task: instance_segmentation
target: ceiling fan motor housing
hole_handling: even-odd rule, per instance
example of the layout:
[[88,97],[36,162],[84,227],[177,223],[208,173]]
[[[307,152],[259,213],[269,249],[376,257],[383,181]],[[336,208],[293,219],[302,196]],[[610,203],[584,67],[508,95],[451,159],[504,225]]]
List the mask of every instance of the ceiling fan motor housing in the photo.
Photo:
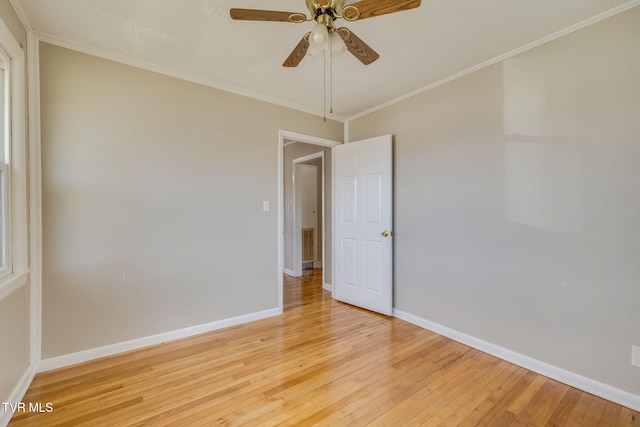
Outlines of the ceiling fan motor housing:
[[[311,17],[319,23],[323,23],[328,26],[332,26],[334,20],[342,15],[344,0],[305,0],[310,13]],[[330,25],[326,23],[330,21]]]

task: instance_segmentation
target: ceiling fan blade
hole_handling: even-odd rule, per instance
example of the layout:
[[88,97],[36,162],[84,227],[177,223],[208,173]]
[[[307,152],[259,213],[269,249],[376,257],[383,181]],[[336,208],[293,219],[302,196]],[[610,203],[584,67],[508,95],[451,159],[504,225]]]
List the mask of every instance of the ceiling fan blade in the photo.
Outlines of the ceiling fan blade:
[[343,40],[348,50],[365,65],[367,65],[373,62],[379,58],[379,54],[347,28],[343,27],[337,30],[340,36]]
[[238,20],[266,21],[289,22],[302,22],[300,21],[293,21],[289,18],[293,16],[299,19],[303,14],[292,12],[275,11],[263,10],[247,9],[231,8],[230,13],[231,19]]
[[309,47],[309,43],[308,39],[311,32],[305,34],[301,41],[299,42],[289,56],[282,65],[285,67],[295,67],[299,64],[306,54]]
[[[421,0],[362,0],[345,6],[344,14],[346,18],[353,20],[354,18],[359,19],[364,19],[381,15],[402,11],[419,7],[421,3]],[[359,17],[356,17],[355,11],[348,6],[352,6],[358,9],[360,13]]]

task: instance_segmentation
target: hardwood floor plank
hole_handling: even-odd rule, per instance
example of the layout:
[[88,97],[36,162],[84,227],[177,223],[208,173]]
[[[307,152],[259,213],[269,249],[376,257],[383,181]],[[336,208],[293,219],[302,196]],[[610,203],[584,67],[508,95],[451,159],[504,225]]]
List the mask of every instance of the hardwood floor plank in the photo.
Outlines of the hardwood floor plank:
[[460,425],[467,416],[484,401],[488,399],[490,395],[504,383],[516,369],[515,365],[505,362],[501,362],[492,369],[486,372],[471,385],[466,393],[460,393],[450,402],[444,407],[435,411],[431,408],[432,417],[427,420],[431,423],[446,425]]
[[480,425],[482,425],[481,420],[489,415],[491,410],[500,408],[496,404],[499,402],[504,402],[509,391],[526,375],[528,371],[522,368],[502,361],[511,367],[511,373],[507,379],[501,384],[482,402],[458,424],[461,427],[474,427]]
[[508,409],[511,404],[518,399],[524,390],[538,377],[535,373],[525,370],[524,376],[520,377],[516,383],[507,392],[504,396],[496,402],[480,420],[479,425],[492,425],[498,422],[498,420],[511,417],[507,415],[507,413],[513,415]]
[[560,383],[547,379],[546,380],[535,395],[529,400],[520,413],[516,414],[521,422],[525,425],[532,423],[538,425],[544,425],[544,421],[541,421],[536,424],[535,418],[538,413],[543,413],[544,417],[544,407],[546,403],[555,403],[557,405],[561,399],[552,397],[557,393],[557,389]]
[[[466,362],[465,353],[459,353],[447,351],[448,357],[440,359],[440,363],[431,364],[426,363],[413,371],[394,376],[391,381],[387,381],[385,385],[375,397],[371,398],[363,396],[359,407],[353,411],[348,406],[342,411],[348,413],[339,425],[349,425],[353,423],[360,425],[367,425],[373,422],[394,408],[401,412],[404,408],[396,408],[400,405],[405,407],[411,404],[408,400],[418,392],[425,387],[424,382],[434,382],[448,369],[452,369]],[[448,340],[447,345],[455,345],[452,341]],[[421,381],[415,381],[418,377]]]
[[21,412],[14,415],[9,426],[213,426],[249,426],[304,425],[335,426],[456,425],[463,426],[571,425],[638,426],[639,413],[546,378],[403,321],[376,314],[334,301],[322,288],[318,275],[311,274],[300,279],[285,277],[284,311],[282,315],[97,360],[37,375],[23,399],[25,403],[52,403],[54,409],[51,413]]
[[421,412],[424,407],[432,404],[440,400],[448,400],[459,391],[460,385],[472,380],[477,373],[477,358],[481,358],[488,355],[468,349],[460,355],[460,358],[470,352],[470,357],[464,357],[462,362],[456,366],[438,370],[430,381],[415,381],[413,385],[408,389],[411,392],[406,394],[399,402],[378,418],[374,420],[373,425],[392,425],[392,423],[400,423],[397,425],[406,425],[402,423],[414,419],[417,413]]
[[[411,390],[410,385],[405,373],[392,367],[389,373],[377,367],[376,370],[377,377],[374,385],[351,395],[349,399],[336,405],[334,409],[342,411],[342,415],[339,419],[341,424],[349,423],[356,419],[362,422],[375,418],[381,414],[381,411],[385,410],[385,402],[392,401],[400,401],[402,395]],[[433,371],[432,367],[424,365],[422,369],[416,372],[417,375],[428,375],[427,371]],[[326,409],[330,411],[331,407]]]
[[595,426],[599,423],[605,411],[606,406],[608,402],[600,397],[594,397],[590,406],[586,412],[583,421],[583,425]]
[[618,405],[612,402],[607,402],[605,409],[597,426],[605,427],[614,425],[620,413],[622,408]]
[[554,381],[555,385],[553,392],[548,395],[542,397],[542,403],[530,422],[532,425],[548,425],[549,421],[565,397],[570,388],[569,386]]
[[510,406],[509,405],[508,411],[516,415],[522,412],[526,406],[530,403],[533,398],[538,392],[542,386],[547,382],[547,378],[540,376],[536,376],[533,380],[522,392]]
[[566,423],[567,426],[573,426],[580,427],[584,425],[583,422],[584,418],[590,407],[594,398],[595,397],[591,395],[586,393],[581,393],[576,404],[571,412],[568,417]]

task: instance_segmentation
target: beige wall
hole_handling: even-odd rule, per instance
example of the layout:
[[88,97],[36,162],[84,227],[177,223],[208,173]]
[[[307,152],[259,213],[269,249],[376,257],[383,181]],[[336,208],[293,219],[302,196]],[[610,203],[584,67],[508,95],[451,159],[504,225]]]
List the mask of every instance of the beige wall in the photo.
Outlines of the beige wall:
[[[0,327],[2,327],[2,345],[0,345],[0,401],[5,402],[27,369],[29,362],[29,327],[30,305],[28,284],[27,284],[0,300]],[[10,30],[14,38],[25,47],[26,44],[26,34],[25,30],[8,0],[2,0],[0,4],[0,18]]]
[[[42,43],[41,52],[42,153],[43,171],[43,357],[47,358],[278,307],[278,220],[277,215],[278,179],[278,129],[335,139],[342,136],[342,123],[323,123],[321,118]],[[273,209],[268,214],[262,211],[262,201],[269,200]]]
[[640,394],[640,368],[631,366],[631,345],[640,345],[640,30],[640,6],[629,11],[349,123],[350,141],[388,133],[395,135],[395,308],[636,394]]
[[3,342],[0,348],[0,399],[5,402],[29,366],[29,294],[27,286],[23,286],[0,301],[0,324],[3,330],[2,337]]

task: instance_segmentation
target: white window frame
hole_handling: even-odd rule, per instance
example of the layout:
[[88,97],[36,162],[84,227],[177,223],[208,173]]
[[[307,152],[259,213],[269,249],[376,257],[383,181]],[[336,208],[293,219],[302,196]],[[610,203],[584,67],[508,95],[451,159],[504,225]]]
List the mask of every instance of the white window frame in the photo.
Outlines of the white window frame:
[[26,78],[25,55],[20,44],[15,38],[4,22],[0,18],[0,59],[5,72],[4,86],[5,90],[5,144],[1,148],[5,154],[4,161],[1,167],[5,174],[4,191],[4,211],[5,231],[6,267],[0,271],[0,301],[22,286],[26,285],[29,271],[28,213],[27,170],[26,105]]
[[10,179],[11,171],[10,166],[6,163],[0,162],[0,257],[4,263],[0,265],[0,280],[13,272],[12,266],[11,233],[11,206]]
[[0,262],[0,280],[8,276],[13,273],[12,258],[12,251],[11,192],[11,178],[12,130],[11,112],[12,108],[11,97],[11,75],[10,58],[0,44],[0,66],[4,71],[4,81],[0,82],[3,86],[4,99],[0,100],[4,104],[3,109],[4,117],[2,121],[4,125],[3,134],[4,146],[0,147],[3,152],[3,157],[4,161],[0,161]]

